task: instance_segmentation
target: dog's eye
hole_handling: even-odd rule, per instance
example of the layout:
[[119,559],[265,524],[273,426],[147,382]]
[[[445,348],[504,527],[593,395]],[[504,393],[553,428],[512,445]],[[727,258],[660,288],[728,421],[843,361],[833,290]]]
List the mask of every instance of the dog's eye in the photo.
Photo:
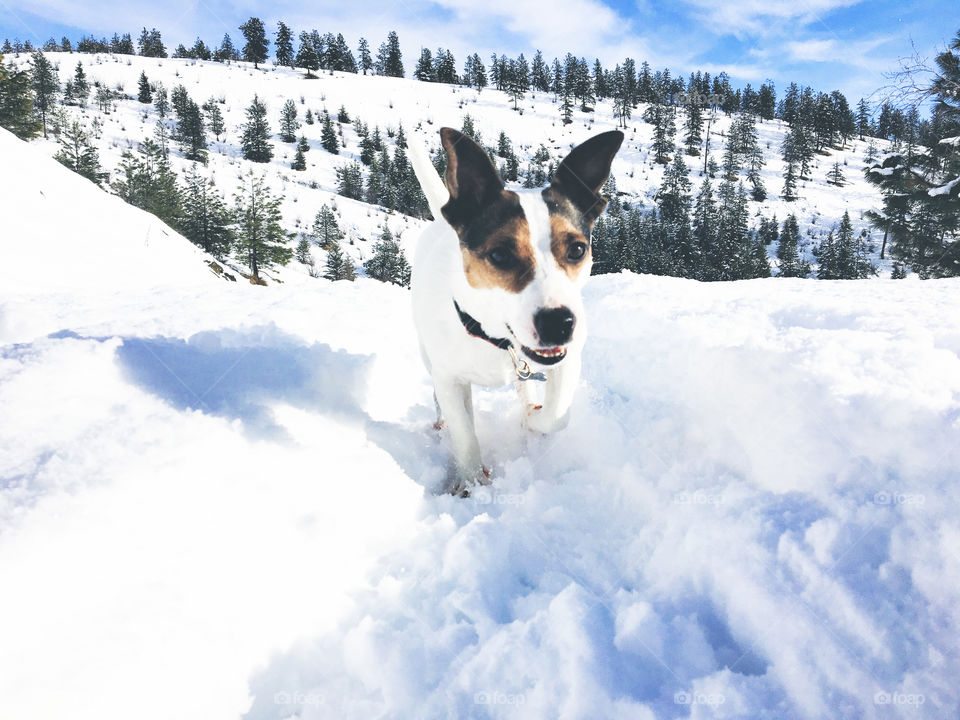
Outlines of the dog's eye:
[[498,247],[491,250],[487,255],[487,259],[496,267],[500,269],[507,269],[515,265],[516,259],[512,251],[505,247]]
[[568,247],[567,254],[567,259],[572,262],[576,262],[582,260],[586,254],[587,250],[587,245],[582,242],[575,242]]

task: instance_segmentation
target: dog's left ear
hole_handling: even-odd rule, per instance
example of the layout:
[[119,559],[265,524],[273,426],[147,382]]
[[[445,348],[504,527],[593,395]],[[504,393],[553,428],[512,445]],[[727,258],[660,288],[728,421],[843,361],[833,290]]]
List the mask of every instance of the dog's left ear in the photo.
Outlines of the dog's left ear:
[[551,182],[551,188],[568,199],[581,214],[586,221],[592,224],[606,208],[607,201],[599,192],[609,175],[612,162],[624,139],[624,135],[619,129],[596,135],[574,148],[560,164]]

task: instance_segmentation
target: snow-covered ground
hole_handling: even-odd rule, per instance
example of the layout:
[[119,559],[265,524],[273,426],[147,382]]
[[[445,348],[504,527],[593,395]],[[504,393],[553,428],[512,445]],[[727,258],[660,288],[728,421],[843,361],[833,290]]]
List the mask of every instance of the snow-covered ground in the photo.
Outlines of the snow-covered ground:
[[494,472],[494,486],[466,500],[433,493],[445,473],[445,439],[434,432],[431,387],[419,360],[405,289],[366,280],[332,283],[292,273],[269,288],[222,281],[185,239],[0,131],[0,153],[13,169],[0,177],[0,310],[0,718],[263,720],[327,718],[956,718],[960,709],[960,286],[956,280],[825,282],[777,279],[715,284],[625,274],[592,278],[585,292],[592,331],[570,427],[552,437],[525,435],[512,391],[483,391],[476,396],[480,440]]
[[[108,115],[100,114],[92,100],[86,109],[66,107],[66,112],[91,130],[95,117],[102,123],[97,144],[104,169],[114,171],[124,150],[135,150],[138,142],[153,136],[158,116],[153,106],[136,102],[138,78],[143,71],[151,82],[162,82],[168,92],[181,83],[196,102],[220,101],[227,131],[220,141],[210,138],[210,163],[203,172],[214,178],[220,190],[230,198],[240,178],[250,170],[266,174],[270,187],[285,199],[281,209],[289,232],[308,232],[320,205],[334,203],[347,235],[346,249],[358,262],[366,258],[383,224],[387,223],[409,253],[422,225],[419,221],[336,195],[336,168],[359,158],[358,138],[351,124],[341,125],[347,146],[334,156],[320,147],[320,112],[326,108],[334,117],[341,106],[371,127],[378,126],[389,147],[394,142],[386,135],[402,126],[407,136],[416,135],[430,147],[439,147],[438,129],[446,124],[460,129],[468,113],[486,144],[496,147],[499,132],[506,131],[525,171],[529,158],[543,144],[557,163],[576,144],[597,133],[617,127],[611,101],[600,102],[593,113],[574,112],[575,123],[563,127],[556,101],[551,93],[529,93],[516,112],[506,93],[487,88],[483,91],[416,80],[322,72],[317,79],[305,80],[303,72],[266,65],[255,71],[250,63],[223,64],[196,60],[143,58],[136,56],[47,53],[65,83],[80,61],[90,82],[97,81],[128,96]],[[799,201],[788,203],[779,198],[783,185],[781,146],[788,128],[779,121],[758,122],[758,135],[767,160],[762,175],[769,197],[764,203],[750,202],[752,224],[756,227],[760,216],[776,216],[781,224],[790,212],[798,216],[803,254],[812,261],[812,250],[848,210],[857,232],[868,229],[874,246],[874,260],[888,277],[890,262],[879,262],[880,235],[863,220],[863,212],[881,205],[881,195],[862,175],[868,143],[857,140],[814,160],[810,180],[798,184]],[[295,100],[302,132],[313,148],[306,155],[308,169],[301,173],[289,169],[296,147],[274,137],[274,161],[265,165],[242,160],[239,131],[254,93],[266,102],[272,132],[279,132],[280,112],[285,100]],[[639,106],[628,123],[627,136],[612,169],[621,193],[651,209],[665,168],[651,162],[652,127],[642,120],[644,105]],[[711,157],[720,164],[732,118],[718,112],[711,126]],[[840,162],[848,184],[840,189],[827,183],[825,176],[835,162]],[[704,158],[686,158],[695,192],[701,182]],[[172,162],[182,172],[192,163],[179,157],[174,143]],[[52,155],[58,150],[55,140],[37,141]],[[306,267],[293,263],[283,277],[292,273],[306,274]],[[303,123],[308,108],[318,117],[314,125]],[[683,113],[678,113],[678,144],[683,140]],[[24,54],[10,60],[26,66],[30,57]],[[322,264],[325,252],[315,248],[314,258]],[[888,143],[875,141],[882,150]],[[776,245],[768,248],[772,259]]]

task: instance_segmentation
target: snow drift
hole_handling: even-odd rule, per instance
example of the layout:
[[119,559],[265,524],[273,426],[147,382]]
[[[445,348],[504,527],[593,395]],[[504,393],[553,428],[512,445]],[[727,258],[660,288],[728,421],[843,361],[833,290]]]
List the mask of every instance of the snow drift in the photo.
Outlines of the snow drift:
[[592,278],[585,296],[591,327],[580,390],[568,429],[547,438],[524,435],[511,390],[477,393],[478,429],[496,484],[467,500],[434,495],[447,455],[432,425],[431,387],[419,361],[405,290],[369,281],[336,284],[312,279],[265,287],[215,281],[193,250],[155,225],[57,165],[42,162],[3,133],[4,172],[0,303],[0,717],[198,719],[521,717],[528,718],[955,718],[960,710],[960,522],[957,509],[960,470],[960,286],[956,281],[756,281],[708,285],[674,279],[624,275]]

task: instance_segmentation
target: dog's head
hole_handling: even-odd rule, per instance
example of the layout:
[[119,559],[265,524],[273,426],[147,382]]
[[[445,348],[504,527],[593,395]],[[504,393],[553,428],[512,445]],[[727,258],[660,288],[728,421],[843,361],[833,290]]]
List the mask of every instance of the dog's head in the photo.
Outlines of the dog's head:
[[609,175],[611,163],[624,138],[619,130],[601,133],[573,149],[560,164],[549,186],[541,191],[513,192],[506,189],[487,153],[466,135],[449,128],[441,129],[441,139],[448,156],[446,184],[451,197],[442,209],[443,216],[458,234],[468,292],[472,297],[459,300],[466,310],[479,321],[487,333],[509,336],[531,361],[546,367],[563,361],[568,348],[582,341],[584,324],[581,289],[592,268],[591,230],[607,203],[599,192]]

